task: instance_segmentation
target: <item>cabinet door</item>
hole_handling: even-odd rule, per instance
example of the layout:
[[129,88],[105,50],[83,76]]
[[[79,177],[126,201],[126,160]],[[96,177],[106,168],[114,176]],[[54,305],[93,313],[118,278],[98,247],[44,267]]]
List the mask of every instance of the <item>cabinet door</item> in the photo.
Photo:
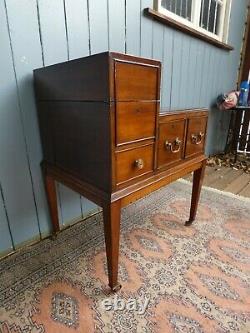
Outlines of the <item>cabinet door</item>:
[[207,120],[207,116],[202,116],[204,117],[193,117],[189,119],[188,120],[188,125],[186,143],[185,158],[190,157],[197,154],[205,152],[204,151],[205,140],[206,134]]
[[185,145],[184,141],[185,125],[185,119],[180,119],[176,120],[173,120],[165,123],[161,123],[159,127],[158,153],[158,169],[172,164],[179,161],[183,159],[183,148]]
[[118,101],[124,101],[155,100],[159,99],[158,93],[159,89],[159,82],[158,78],[160,70],[159,67],[145,64],[141,63],[141,64],[127,62],[123,62],[115,61],[115,99]]

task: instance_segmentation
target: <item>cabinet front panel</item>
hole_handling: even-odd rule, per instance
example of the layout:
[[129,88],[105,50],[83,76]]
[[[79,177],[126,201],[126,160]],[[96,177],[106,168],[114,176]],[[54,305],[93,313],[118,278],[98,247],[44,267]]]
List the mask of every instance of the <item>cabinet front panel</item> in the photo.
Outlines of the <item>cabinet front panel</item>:
[[207,121],[207,117],[203,117],[193,117],[189,119],[188,120],[188,126],[187,133],[186,146],[185,157],[189,157],[193,155],[201,153],[204,151],[204,147],[206,134]]
[[154,144],[149,145],[141,146],[137,148],[129,149],[122,151],[116,153],[116,183],[119,184],[124,182],[138,177],[153,171],[154,151]]
[[119,101],[140,100],[158,100],[158,72],[159,68],[157,67],[144,64],[138,64],[115,61],[115,99]]
[[172,163],[177,162],[181,160],[183,156],[183,148],[185,145],[184,141],[185,125],[185,119],[178,120],[173,120],[165,123],[161,123],[159,127],[158,155],[157,161],[158,168],[163,167]]
[[117,102],[116,105],[116,139],[117,145],[138,140],[144,139],[151,138],[155,137],[156,120],[157,104],[154,102]]

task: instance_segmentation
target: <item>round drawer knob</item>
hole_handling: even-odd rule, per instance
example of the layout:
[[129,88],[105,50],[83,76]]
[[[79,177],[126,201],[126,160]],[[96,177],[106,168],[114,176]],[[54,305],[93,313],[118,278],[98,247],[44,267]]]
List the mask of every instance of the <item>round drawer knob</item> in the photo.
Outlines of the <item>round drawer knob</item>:
[[135,159],[134,166],[138,169],[142,169],[144,167],[144,163],[143,159],[137,159],[136,161]]

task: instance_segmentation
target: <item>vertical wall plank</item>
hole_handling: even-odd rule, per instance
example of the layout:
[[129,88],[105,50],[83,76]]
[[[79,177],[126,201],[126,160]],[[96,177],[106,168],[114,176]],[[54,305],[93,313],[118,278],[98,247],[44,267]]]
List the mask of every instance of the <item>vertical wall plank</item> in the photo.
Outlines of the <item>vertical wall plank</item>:
[[1,183],[0,186],[0,254],[2,253],[11,252],[9,251],[13,250],[13,246],[9,228],[6,214],[7,212],[5,211],[3,193]]
[[184,49],[184,53],[186,53],[187,61],[186,66],[188,67],[185,69],[186,81],[185,80],[184,83],[185,87],[182,89],[184,89],[186,104],[186,108],[190,108],[192,107],[192,103],[194,91],[194,83],[195,85],[193,78],[194,73],[192,72],[195,63],[193,57],[193,49],[192,51],[193,45],[193,38],[191,37],[189,37],[188,45],[187,45],[185,51]]
[[155,22],[154,26],[153,27],[153,52],[152,56],[154,60],[155,59],[161,61],[163,60],[163,54],[164,36],[164,27],[161,23]]
[[182,54],[183,52],[182,47],[183,43],[182,45],[183,34],[177,31],[174,31],[173,55],[173,64],[172,81],[173,79],[172,85],[171,98],[171,102],[170,109],[173,110],[178,109],[179,104],[180,90],[181,73],[182,69]]
[[83,216],[84,217],[85,217],[89,215],[93,214],[101,210],[101,208],[94,203],[85,198],[84,199],[82,202]]
[[195,79],[196,79],[197,61],[198,49],[199,43],[196,39],[192,39],[190,46],[190,64],[189,62],[190,70],[189,89],[190,103],[190,107],[192,108],[196,108],[197,106],[197,98],[196,83]]
[[119,0],[121,1],[113,0],[107,0],[108,2],[108,7],[109,29],[109,50],[124,53],[125,51],[125,0]]
[[83,57],[89,55],[90,50],[89,49],[89,38],[88,15],[88,11],[87,0],[65,0],[66,17],[66,21],[68,37],[69,59],[73,59]]
[[197,60],[198,45],[198,41],[197,40],[193,38],[190,42],[189,57],[190,61],[189,62],[189,73],[188,90],[189,106],[190,108],[197,107],[196,95],[197,93],[195,90],[196,85],[195,80],[195,76]]
[[215,57],[214,48],[210,46],[209,47],[210,52],[209,59],[209,65],[207,79],[207,88],[206,93],[207,91],[206,98],[206,102],[209,107],[211,106],[211,97],[213,94],[212,89],[213,91],[213,86],[212,82],[214,73],[214,65]]
[[204,57],[202,73],[202,77],[203,77],[201,89],[200,98],[200,106],[203,107],[208,107],[208,100],[207,96],[209,95],[209,89],[210,85],[209,78],[210,71],[211,55],[211,49],[207,43],[204,47]]
[[12,232],[14,243],[19,244],[35,236],[39,236],[39,232],[36,209],[34,200],[26,147],[23,132],[23,128],[18,99],[16,86],[15,73],[13,69],[12,56],[8,31],[4,1],[0,1],[0,29],[1,33],[0,44],[1,51],[0,56],[0,115],[0,177],[5,198],[5,203],[9,218],[10,227]]
[[145,8],[153,8],[153,0],[141,0],[141,36],[140,41],[141,39],[141,43],[140,50],[141,48],[141,53],[140,53],[142,57],[151,58],[152,54],[153,36],[153,20],[146,16],[145,16],[143,12]]
[[[69,50],[67,39],[65,16],[63,0],[56,0],[52,1],[48,0],[39,1],[40,24],[43,49],[45,64],[46,66],[52,64],[68,60]],[[68,223],[75,218],[80,217],[82,213],[81,206],[80,196],[74,192],[62,185],[59,185],[59,193],[61,213],[60,218],[60,223],[64,225]],[[71,55],[73,55],[73,50],[71,50]],[[54,34],[50,34],[52,30]]]
[[[27,147],[34,194],[37,210],[39,226],[42,234],[45,235],[49,234],[50,228],[49,217],[40,164],[42,158],[42,154],[36,110],[33,87],[33,69],[43,66],[41,47],[39,36],[39,30],[37,16],[37,10],[36,3],[25,0],[21,2],[17,0],[6,0],[10,30],[10,35],[13,52],[19,98],[19,102],[22,116]],[[23,15],[17,15],[22,11]],[[32,45],[31,49],[28,45]]]
[[[76,0],[73,2],[70,0],[65,0],[66,18],[66,22],[68,35],[68,39],[69,59],[73,59],[90,55],[90,34],[88,14],[88,4],[87,0]],[[64,186],[62,184],[60,187],[60,194],[62,215],[62,219],[64,226],[72,222],[76,218],[77,220],[80,216],[82,217],[88,215],[90,211],[92,212],[96,207],[93,203],[87,204],[85,203],[89,201],[83,197],[79,196]],[[68,202],[70,202],[71,208],[69,209],[67,208]]]
[[45,65],[51,65],[55,63],[60,62],[67,60],[68,56],[67,45],[66,38],[67,40],[65,25],[64,9],[63,0],[52,0],[54,1],[46,0],[38,0],[40,17],[42,38],[44,58]]
[[126,0],[126,53],[129,54],[139,56],[140,54],[140,37],[141,35],[140,30],[140,22],[141,18],[140,7],[140,1],[138,0],[137,1],[131,0]]
[[199,41],[198,44],[197,48],[196,63],[196,68],[194,74],[195,74],[194,78],[195,84],[195,89],[194,93],[195,97],[195,105],[198,107],[200,107],[200,102],[201,88],[203,83],[204,85],[204,78],[202,75],[202,67],[204,63],[204,45],[203,41]]
[[173,54],[173,29],[172,29],[165,27],[164,32],[164,43],[163,58],[162,79],[162,96],[161,94],[162,102],[162,108],[167,111],[169,111],[170,107],[171,88],[172,86],[172,76]]
[[[191,38],[187,36],[185,37],[187,38],[183,38],[182,43],[181,67],[180,79],[179,84],[179,92],[178,109],[183,109],[188,107],[188,102],[190,98],[190,97],[187,93],[189,87],[187,86],[189,85],[191,80],[193,81],[193,79],[194,73],[190,73],[189,71],[190,55],[190,48]],[[192,92],[193,95],[196,92]]]
[[91,54],[93,54],[106,51],[109,49],[108,42],[108,27],[107,4],[107,0],[90,0],[89,3],[89,12],[90,30],[91,50]]
[[80,195],[61,184],[60,183],[59,192],[60,201],[61,209],[61,224],[64,225],[70,224],[74,220],[81,218],[82,214],[81,203],[81,199]]
[[[159,60],[159,61],[163,62],[164,44],[164,26],[161,24],[157,22],[156,21],[153,27],[153,53],[152,55],[153,59]],[[163,79],[163,77],[161,74],[161,87],[160,96],[162,96],[163,88],[164,88],[162,83]],[[160,98],[160,99],[161,109],[162,107],[162,98]]]

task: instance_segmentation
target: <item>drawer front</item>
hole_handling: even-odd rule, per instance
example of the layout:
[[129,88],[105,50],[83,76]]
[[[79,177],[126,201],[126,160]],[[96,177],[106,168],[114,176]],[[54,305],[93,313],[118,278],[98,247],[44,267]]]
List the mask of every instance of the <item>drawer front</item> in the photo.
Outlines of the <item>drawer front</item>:
[[144,64],[137,64],[115,61],[115,96],[116,100],[120,101],[137,100],[158,100],[158,71],[159,67],[151,66]]
[[138,140],[146,138],[151,138],[155,136],[155,128],[157,107],[157,103],[137,102],[118,102],[116,105],[116,141],[118,145],[124,143]]
[[207,116],[203,117],[195,117],[188,119],[188,126],[187,133],[186,146],[185,157],[189,157],[193,155],[201,153],[204,151],[204,147],[206,134],[207,120]]
[[130,149],[118,152],[116,152],[116,183],[119,184],[129,180],[131,180],[149,172],[153,171],[154,159],[154,146],[152,143],[151,145],[141,146],[137,148]]
[[180,161],[183,156],[183,148],[185,145],[184,141],[185,125],[185,119],[178,120],[173,120],[165,123],[161,123],[159,127],[158,155],[157,162],[158,168],[164,167],[169,164]]

